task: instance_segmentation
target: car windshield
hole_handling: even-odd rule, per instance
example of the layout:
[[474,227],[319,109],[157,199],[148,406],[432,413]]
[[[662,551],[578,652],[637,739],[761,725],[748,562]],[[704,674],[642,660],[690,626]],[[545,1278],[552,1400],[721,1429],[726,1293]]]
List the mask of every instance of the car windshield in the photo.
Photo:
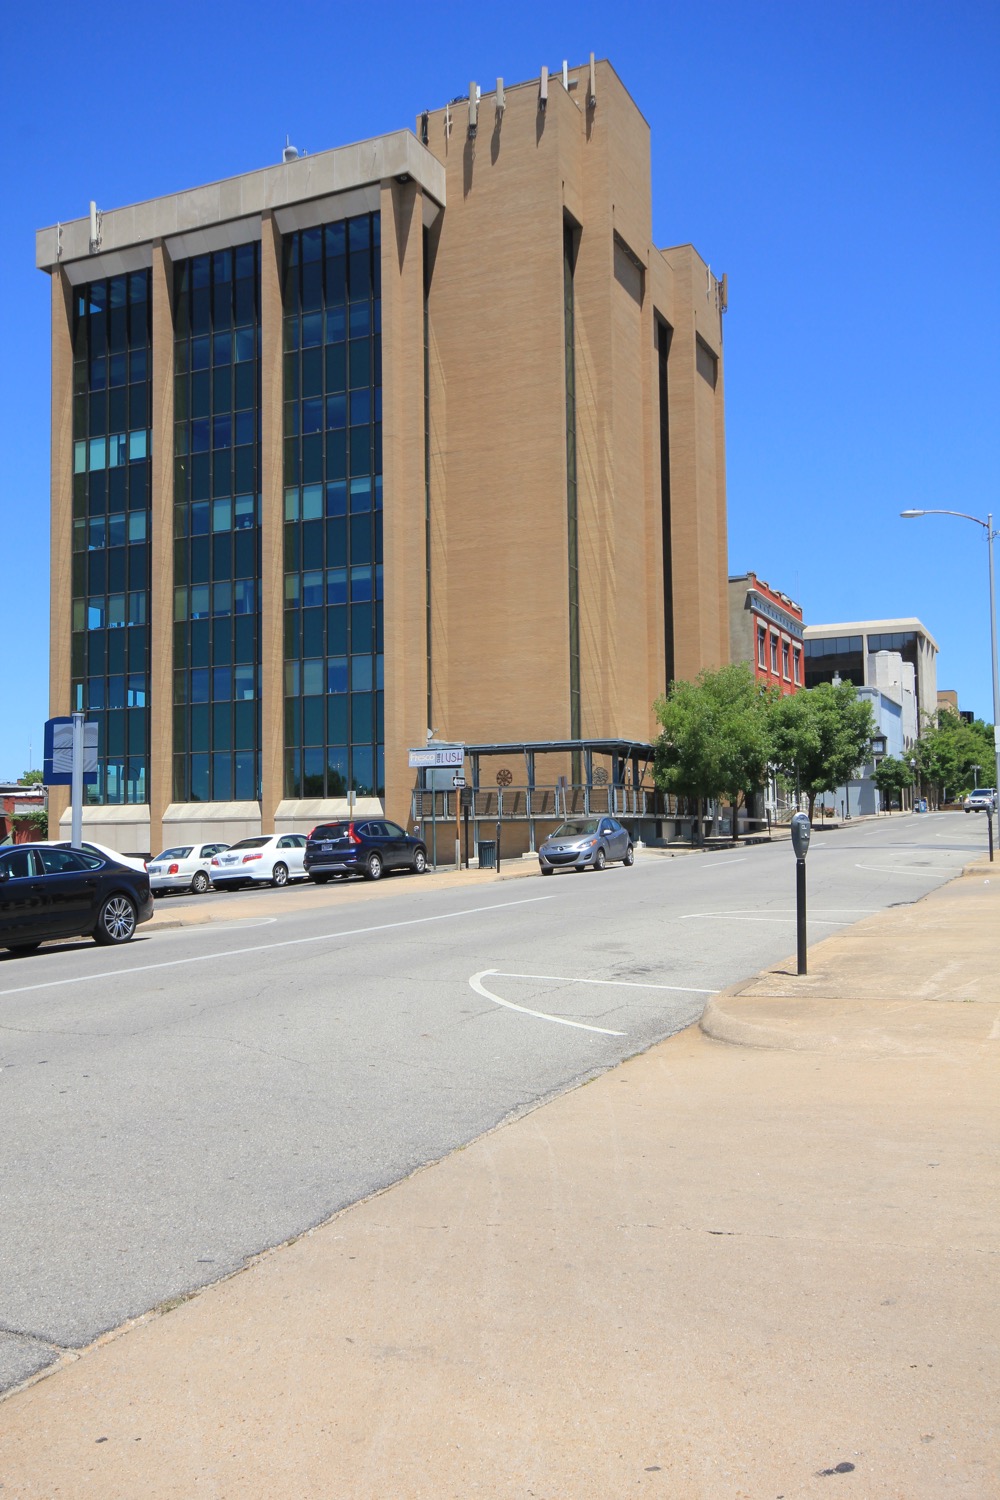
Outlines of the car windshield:
[[271,840],[271,836],[264,836],[262,837],[252,837],[246,838],[230,846],[231,850],[239,849],[256,848],[260,848],[268,844]]
[[186,858],[192,853],[192,846],[185,846],[166,849],[160,854],[156,856],[156,860],[165,860],[169,859],[174,860]]
[[598,831],[599,821],[595,819],[580,819],[566,822],[556,829],[552,837],[577,837],[585,835],[594,834]]

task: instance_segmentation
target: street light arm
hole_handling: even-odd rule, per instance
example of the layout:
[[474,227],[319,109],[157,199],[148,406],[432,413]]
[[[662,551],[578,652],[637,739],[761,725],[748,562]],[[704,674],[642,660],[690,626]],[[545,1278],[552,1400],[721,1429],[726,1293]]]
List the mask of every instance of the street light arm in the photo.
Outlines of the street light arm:
[[[969,520],[981,526],[986,531],[989,573],[989,591],[993,709],[993,721],[996,787],[1000,789],[1000,650],[998,644],[994,563],[994,542],[998,534],[993,525],[993,512],[988,513],[986,520],[970,514],[949,509],[910,509],[900,512],[901,518],[909,519],[930,515],[945,515]],[[991,823],[991,858],[992,854],[992,827]]]
[[901,518],[911,519],[931,515],[948,515],[970,520],[981,526],[992,534],[991,523],[982,519],[969,514],[952,510],[938,509],[911,509],[900,512]]

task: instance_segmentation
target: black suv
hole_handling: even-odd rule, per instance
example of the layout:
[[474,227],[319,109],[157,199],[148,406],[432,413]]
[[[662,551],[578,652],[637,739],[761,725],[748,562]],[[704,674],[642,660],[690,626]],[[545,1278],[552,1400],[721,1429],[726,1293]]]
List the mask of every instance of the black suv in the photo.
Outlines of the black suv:
[[358,874],[369,880],[378,880],[385,873],[404,868],[421,875],[426,869],[426,848],[422,840],[407,834],[400,826],[382,819],[321,823],[309,834],[304,857],[304,868],[310,878],[320,885],[335,877]]

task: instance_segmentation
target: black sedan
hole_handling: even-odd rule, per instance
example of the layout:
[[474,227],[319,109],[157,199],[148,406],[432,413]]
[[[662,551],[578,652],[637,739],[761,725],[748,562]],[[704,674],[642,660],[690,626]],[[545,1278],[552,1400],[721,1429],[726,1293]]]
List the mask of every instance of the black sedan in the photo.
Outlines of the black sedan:
[[304,869],[313,881],[322,884],[335,877],[356,874],[370,880],[380,879],[383,874],[398,869],[407,869],[421,875],[426,869],[426,848],[422,840],[408,834],[397,825],[381,818],[320,824],[309,834],[304,857]]
[[44,941],[89,935],[99,944],[117,945],[130,941],[138,925],[153,916],[154,902],[147,874],[117,863],[110,857],[84,850],[37,844],[0,848],[0,945],[17,954],[32,952]]

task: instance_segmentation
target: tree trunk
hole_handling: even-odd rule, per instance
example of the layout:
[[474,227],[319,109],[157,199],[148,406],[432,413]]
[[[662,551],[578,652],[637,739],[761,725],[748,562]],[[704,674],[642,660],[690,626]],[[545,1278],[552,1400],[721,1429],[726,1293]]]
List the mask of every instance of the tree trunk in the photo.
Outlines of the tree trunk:
[[735,844],[738,840],[738,822],[739,792],[735,792],[731,797],[732,819],[732,840]]
[[810,825],[813,824],[814,818],[816,797],[817,793],[811,790],[808,794],[808,814]]

